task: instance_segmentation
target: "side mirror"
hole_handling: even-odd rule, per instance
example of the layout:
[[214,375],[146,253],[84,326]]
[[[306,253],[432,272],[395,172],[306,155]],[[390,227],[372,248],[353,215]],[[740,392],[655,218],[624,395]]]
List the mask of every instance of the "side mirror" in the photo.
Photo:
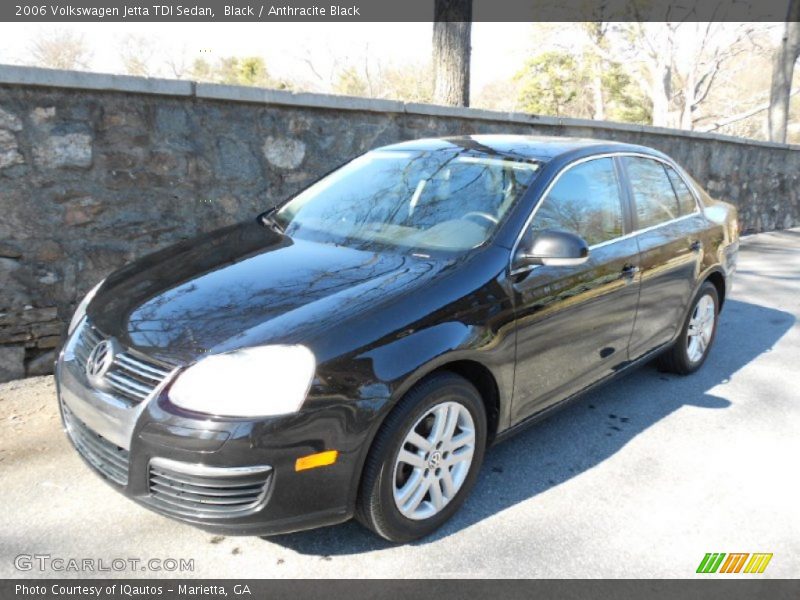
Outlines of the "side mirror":
[[520,247],[515,262],[526,265],[561,266],[573,266],[582,264],[588,260],[589,254],[588,245],[584,239],[577,235],[566,231],[550,230],[544,230],[535,235],[529,248]]

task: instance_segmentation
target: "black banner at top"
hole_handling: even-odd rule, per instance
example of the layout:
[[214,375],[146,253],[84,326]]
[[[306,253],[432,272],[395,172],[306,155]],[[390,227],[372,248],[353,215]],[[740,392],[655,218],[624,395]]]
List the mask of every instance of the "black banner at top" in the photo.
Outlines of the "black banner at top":
[[[253,0],[130,0],[121,3],[112,0],[3,0],[0,4],[0,22],[248,22],[428,22],[433,20],[434,0],[280,0],[273,2]],[[702,21],[787,21],[789,0],[473,0],[473,21],[482,22],[601,21]]]

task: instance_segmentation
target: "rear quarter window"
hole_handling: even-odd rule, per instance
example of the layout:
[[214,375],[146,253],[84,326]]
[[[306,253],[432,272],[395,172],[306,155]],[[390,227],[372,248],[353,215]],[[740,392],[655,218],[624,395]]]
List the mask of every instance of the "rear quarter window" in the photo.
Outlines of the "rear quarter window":
[[695,197],[683,179],[678,174],[675,170],[664,164],[665,168],[678,200],[681,216],[692,214],[698,211]]

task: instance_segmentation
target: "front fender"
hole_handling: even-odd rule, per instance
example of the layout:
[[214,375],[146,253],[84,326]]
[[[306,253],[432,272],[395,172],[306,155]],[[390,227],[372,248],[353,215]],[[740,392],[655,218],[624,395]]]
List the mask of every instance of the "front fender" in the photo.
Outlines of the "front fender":
[[392,397],[402,396],[412,384],[406,382],[409,375],[448,354],[463,348],[470,348],[480,335],[478,329],[459,322],[452,321],[437,324],[427,328],[409,333],[381,347],[369,351],[358,358],[367,358],[372,361],[374,374],[380,380],[394,383]]
[[[381,407],[372,427],[365,439],[355,476],[359,478],[371,446],[387,415],[412,387],[428,375],[449,365],[470,366],[487,370],[494,379],[498,393],[498,431],[507,428],[513,387],[515,342],[512,329],[508,327],[493,333],[486,328],[458,321],[449,321],[405,333],[385,345],[369,349],[356,358],[360,361],[369,361],[376,381],[381,381],[375,387],[385,389],[386,399],[381,401]],[[355,504],[359,482],[353,481],[351,503]]]

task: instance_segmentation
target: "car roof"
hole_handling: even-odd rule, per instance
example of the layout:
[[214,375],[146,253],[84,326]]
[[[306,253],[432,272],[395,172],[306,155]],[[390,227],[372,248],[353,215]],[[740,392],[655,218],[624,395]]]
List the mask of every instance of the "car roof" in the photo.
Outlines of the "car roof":
[[378,148],[382,150],[403,150],[426,151],[466,149],[480,153],[493,154],[546,162],[563,155],[580,151],[582,155],[598,153],[627,151],[661,156],[660,152],[648,147],[605,140],[566,137],[521,135],[470,135],[462,136],[420,139],[393,144]]

